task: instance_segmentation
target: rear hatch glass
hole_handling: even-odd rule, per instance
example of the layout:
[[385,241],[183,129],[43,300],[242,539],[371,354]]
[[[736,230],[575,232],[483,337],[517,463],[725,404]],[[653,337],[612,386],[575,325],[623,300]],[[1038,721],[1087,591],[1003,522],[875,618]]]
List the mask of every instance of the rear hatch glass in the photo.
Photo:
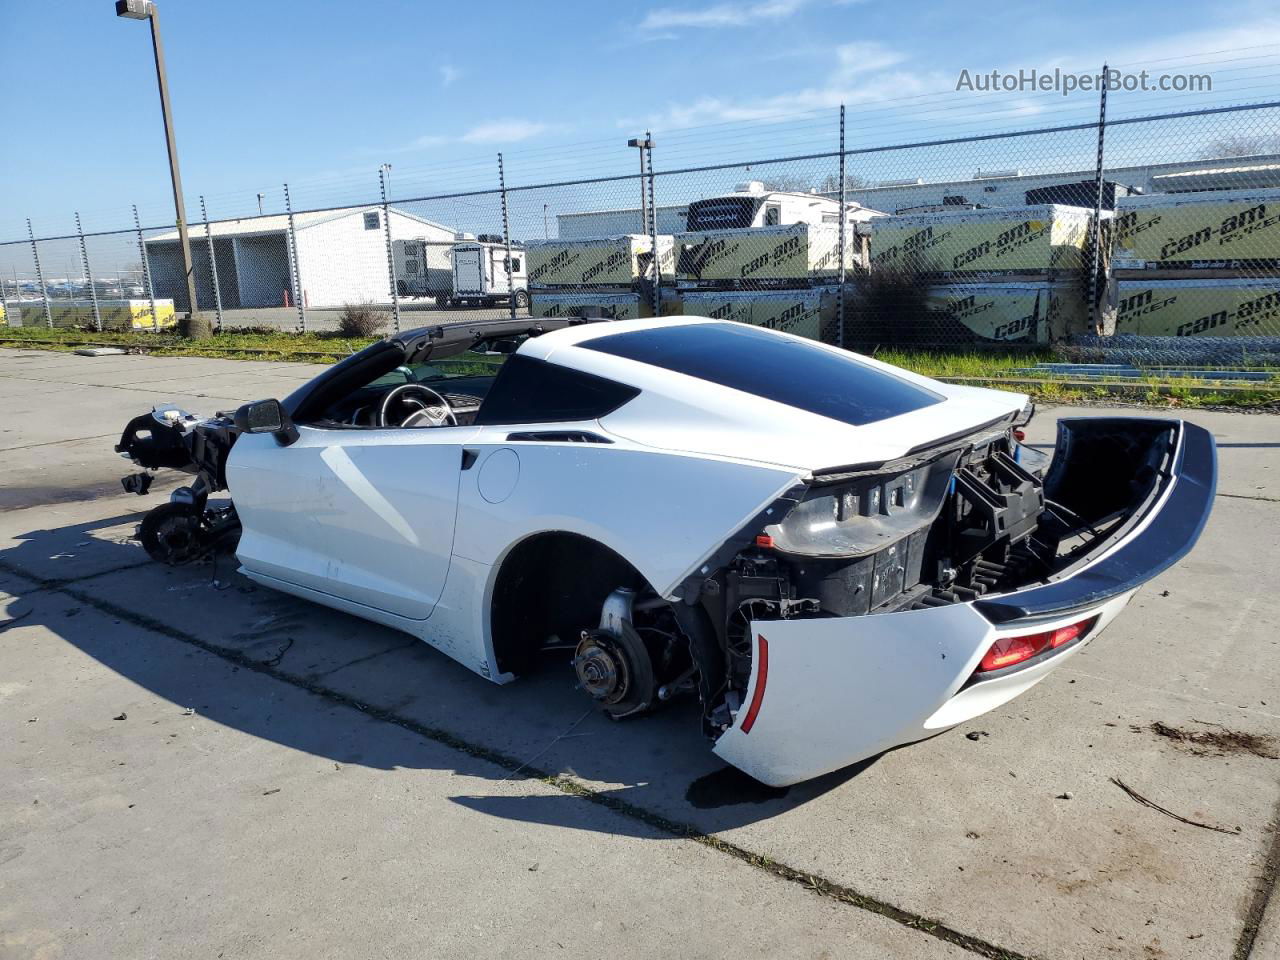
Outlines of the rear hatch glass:
[[605,336],[581,342],[579,346],[705,380],[858,427],[915,411],[941,402],[945,397],[863,362],[851,355],[831,351],[813,343],[785,338],[762,328],[730,323],[709,323],[662,327]]

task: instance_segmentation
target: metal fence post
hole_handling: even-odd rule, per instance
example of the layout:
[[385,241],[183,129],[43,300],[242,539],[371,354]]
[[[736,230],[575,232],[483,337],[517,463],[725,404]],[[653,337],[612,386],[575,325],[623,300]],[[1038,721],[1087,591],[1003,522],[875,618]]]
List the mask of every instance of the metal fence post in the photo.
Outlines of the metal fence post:
[[838,242],[839,252],[836,340],[836,345],[843,348],[845,344],[846,266],[847,248],[846,175],[846,130],[845,105],[841,103],[839,113],[839,158],[838,162],[839,194],[839,225]]
[[99,305],[96,293],[96,286],[93,278],[87,253],[87,247],[82,227],[81,219],[79,213],[75,211],[75,220],[85,278],[88,284],[93,312],[95,333],[103,330]]
[[505,247],[505,263],[509,295],[509,314],[512,319],[516,318],[517,311],[512,268],[512,253],[509,226],[509,213],[503,159],[503,154],[498,152],[498,168],[504,243]]
[[158,333],[160,328],[151,273],[149,267],[149,262],[137,207],[135,203],[132,207],[144,282],[149,301],[153,332]]
[[52,329],[54,324],[46,284],[40,263],[37,243],[30,218],[26,218],[37,279],[39,284],[47,328]]
[[4,323],[7,325],[13,325],[14,318],[10,315],[8,303],[8,298],[6,293],[7,283],[2,276],[0,278],[0,311],[3,311],[4,317]]
[[287,182],[283,186],[288,228],[288,249],[290,268],[290,282],[293,296],[299,318],[297,332],[306,334],[306,318],[305,307],[303,303],[301,278],[299,272],[296,239],[295,222]]
[[206,238],[210,263],[211,282],[213,287],[216,323],[214,333],[222,332],[223,316],[214,242],[210,228],[204,196],[200,195],[200,203],[203,223],[206,233]]
[[1100,94],[1100,107],[1097,136],[1097,152],[1095,182],[1095,201],[1093,215],[1092,244],[1089,283],[1089,321],[1092,331],[1096,334],[1102,332],[1101,318],[1098,308],[1098,277],[1101,253],[1102,231],[1100,216],[1104,189],[1104,152],[1108,65],[1104,63],[1102,69],[1103,81]]
[[[396,273],[393,241],[389,209],[386,179],[386,165],[379,167],[379,178],[382,204],[381,208],[386,240],[386,245],[392,302],[394,331],[398,334],[401,330],[400,308],[397,277]],[[422,267],[425,276],[426,266],[426,258],[424,253]]]
[[[653,270],[652,308],[654,317],[661,316],[661,280],[660,261],[657,237],[657,222],[658,216],[656,203],[655,178],[652,153],[653,143],[650,131],[646,131],[645,136],[646,147],[641,151],[643,158],[647,153],[648,179],[648,191],[649,231],[651,243]],[[642,194],[646,186],[642,182]]]

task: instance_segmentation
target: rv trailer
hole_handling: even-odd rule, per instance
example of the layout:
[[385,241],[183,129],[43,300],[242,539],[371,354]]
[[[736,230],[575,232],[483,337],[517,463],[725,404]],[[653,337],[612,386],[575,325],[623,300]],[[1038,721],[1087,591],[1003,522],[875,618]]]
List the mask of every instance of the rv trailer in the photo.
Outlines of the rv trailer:
[[507,247],[501,237],[490,234],[481,234],[478,238],[461,240],[452,246],[452,291],[447,300],[448,306],[473,305],[493,306],[501,302],[513,302],[517,308],[529,307],[529,300],[525,251],[523,245],[513,243],[510,247],[510,271],[508,276]]

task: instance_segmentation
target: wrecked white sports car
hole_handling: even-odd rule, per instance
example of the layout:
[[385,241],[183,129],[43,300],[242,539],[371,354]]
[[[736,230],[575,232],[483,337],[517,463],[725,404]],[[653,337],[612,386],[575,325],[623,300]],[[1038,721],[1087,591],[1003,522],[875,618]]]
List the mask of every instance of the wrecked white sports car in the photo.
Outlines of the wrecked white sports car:
[[[1179,559],[1195,542],[1211,508],[1217,464],[1211,435],[1183,421],[1116,417],[1062,420],[1053,461],[1018,442],[1031,409],[1020,395],[943,384],[828,346],[758,327],[693,317],[620,322],[518,320],[419,329],[386,339],[336,365],[283,401],[265,400],[205,420],[162,406],[128,424],[118,449],[148,471],[125,479],[126,488],[144,493],[157,467],[187,468],[197,479],[147,516],[140,533],[151,555],[178,563],[233,543],[244,574],[256,581],[414,634],[483,676],[503,684],[533,667],[546,649],[570,648],[577,686],[613,718],[644,713],[681,694],[696,694],[715,753],[767,784],[785,786],[952,727],[1022,693],[1099,635],[1141,584]],[[209,494],[226,488],[232,505],[209,505]]]

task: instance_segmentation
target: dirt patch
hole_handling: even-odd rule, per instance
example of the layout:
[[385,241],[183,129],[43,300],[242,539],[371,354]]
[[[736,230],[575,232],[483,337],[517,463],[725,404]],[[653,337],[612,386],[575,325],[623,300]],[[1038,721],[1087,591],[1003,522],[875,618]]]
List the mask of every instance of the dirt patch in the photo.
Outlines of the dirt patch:
[[1191,730],[1172,726],[1156,720],[1148,729],[1157,736],[1170,741],[1199,756],[1222,756],[1232,754],[1248,754],[1267,759],[1280,759],[1275,738],[1271,736],[1232,730],[1223,726],[1206,724],[1211,729]]

